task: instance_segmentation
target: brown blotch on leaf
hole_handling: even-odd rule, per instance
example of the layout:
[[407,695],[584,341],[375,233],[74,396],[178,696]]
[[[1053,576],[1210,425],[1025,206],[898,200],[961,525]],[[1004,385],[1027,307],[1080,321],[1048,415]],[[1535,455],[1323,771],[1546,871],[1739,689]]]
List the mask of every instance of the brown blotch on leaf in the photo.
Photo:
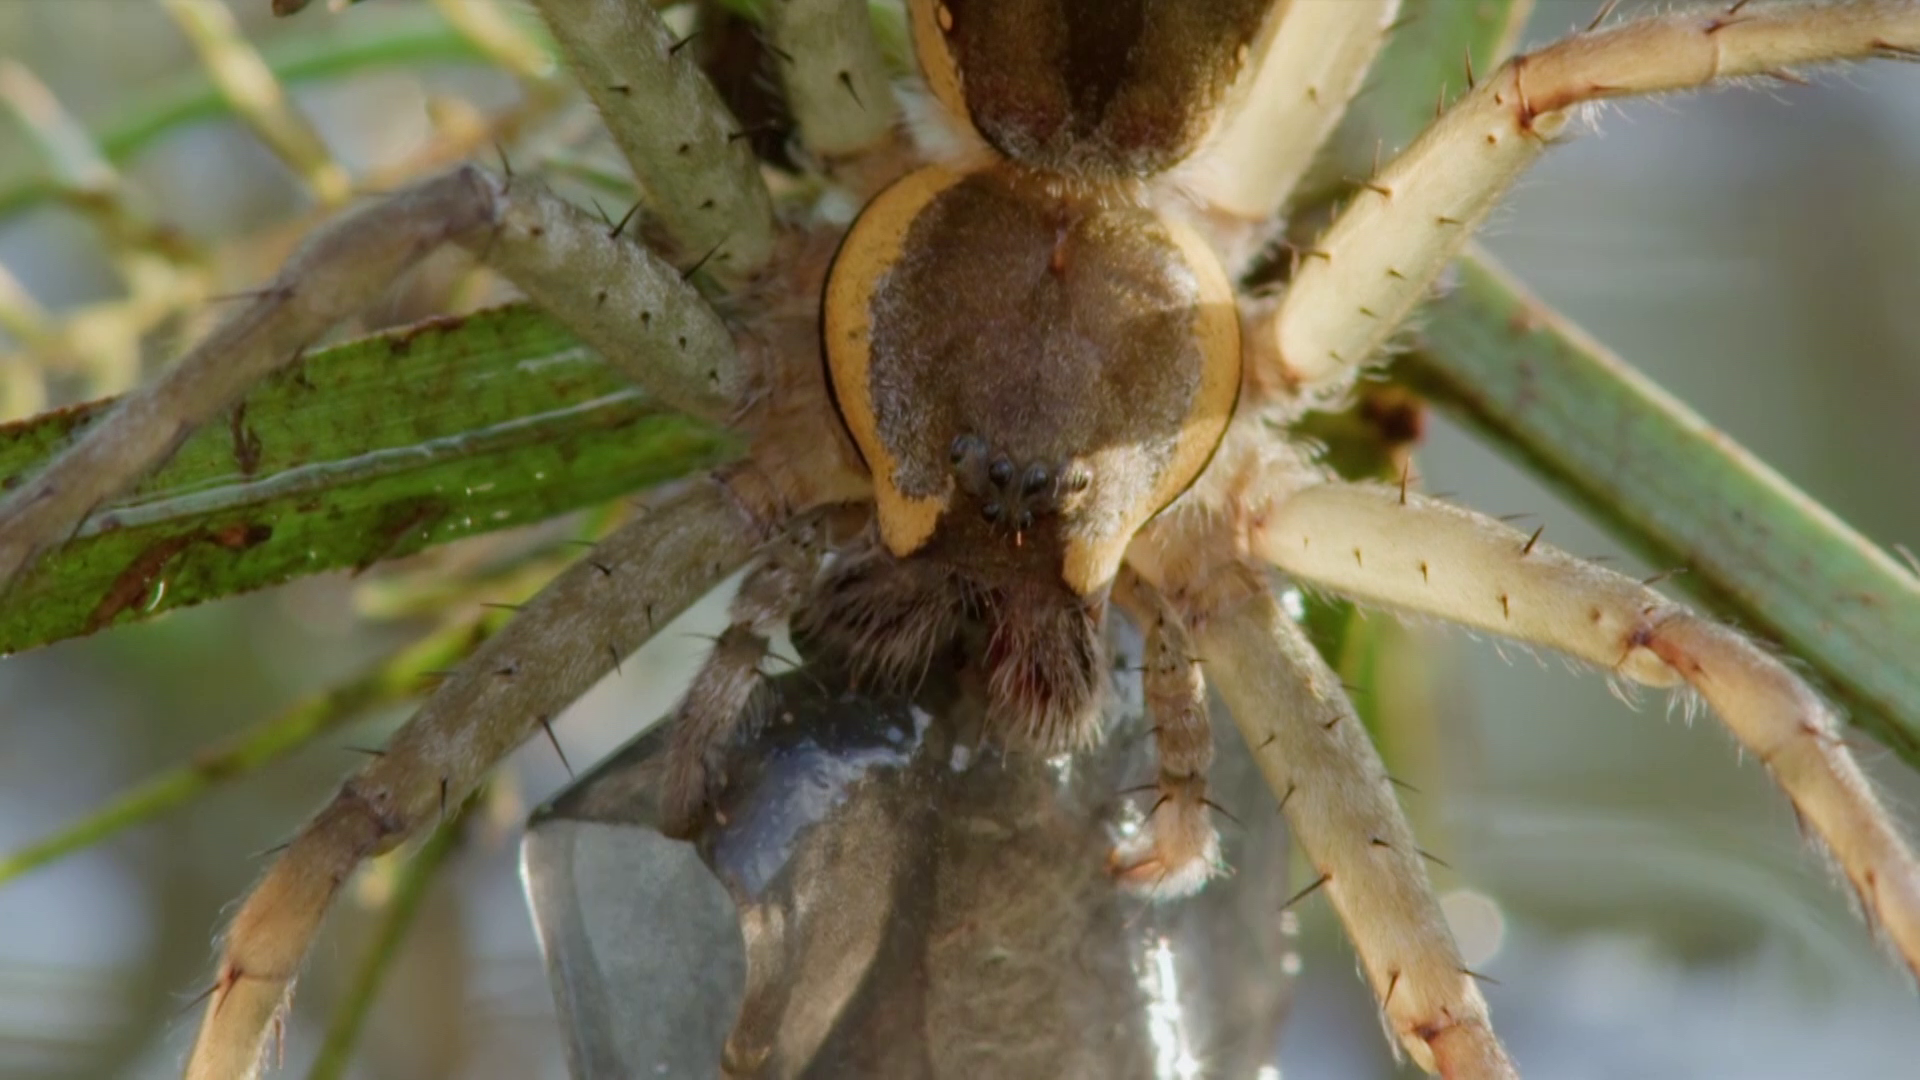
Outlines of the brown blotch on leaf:
[[86,621],[84,633],[93,633],[109,625],[122,614],[137,605],[146,596],[168,562],[197,541],[208,537],[204,529],[163,539],[148,546],[123,569],[104,592]]

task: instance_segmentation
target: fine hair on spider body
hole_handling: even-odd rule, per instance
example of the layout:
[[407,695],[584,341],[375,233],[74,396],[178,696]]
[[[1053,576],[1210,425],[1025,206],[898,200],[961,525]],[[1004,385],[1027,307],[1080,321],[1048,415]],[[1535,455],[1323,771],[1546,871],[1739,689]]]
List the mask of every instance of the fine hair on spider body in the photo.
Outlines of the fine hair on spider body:
[[1286,202],[1396,22],[1398,0],[1292,3],[1275,0],[908,0],[924,110],[916,133],[901,125],[864,0],[796,0],[768,5],[766,29],[803,148],[822,180],[862,208],[848,228],[776,201],[739,125],[651,5],[620,0],[533,0],[650,200],[646,244],[526,179],[468,165],[350,212],[319,231],[219,329],[0,503],[0,580],[11,581],[240,395],[441,245],[464,247],[664,404],[739,432],[745,457],[660,498],[542,591],[461,666],[278,856],[228,926],[187,1076],[215,1080],[252,1074],[324,913],[355,867],[438,821],[503,757],[730,573],[748,570],[724,631],[675,716],[667,803],[673,831],[697,834],[725,777],[715,763],[750,726],[773,631],[784,621],[862,678],[907,686],[956,654],[987,672],[986,739],[1015,751],[1065,753],[1096,739],[1105,622],[1116,609],[1147,637],[1146,695],[1159,766],[1145,828],[1111,853],[1115,887],[1171,901],[1223,870],[1207,792],[1211,687],[1251,747],[1324,894],[1345,926],[1398,1047],[1423,1069],[1459,1079],[1517,1075],[1445,921],[1394,786],[1338,678],[1275,598],[1276,570],[1301,586],[1559,651],[1633,684],[1696,692],[1768,769],[1908,969],[1920,976],[1920,864],[1838,735],[1837,713],[1788,666],[1753,641],[1636,583],[1481,515],[1397,486],[1343,482],[1286,434],[1307,413],[1344,399],[1506,190],[1589,103],[1839,60],[1920,55],[1920,2],[1736,4],[1597,26],[1487,70],[1421,136],[1367,180],[1274,296],[1246,289]]

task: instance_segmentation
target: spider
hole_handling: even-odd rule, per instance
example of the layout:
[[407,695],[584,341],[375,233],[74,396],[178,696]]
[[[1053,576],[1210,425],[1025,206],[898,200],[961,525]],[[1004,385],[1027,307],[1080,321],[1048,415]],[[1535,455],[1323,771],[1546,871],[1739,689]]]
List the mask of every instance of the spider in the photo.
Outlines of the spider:
[[[1159,758],[1156,797],[1140,837],[1112,853],[1116,886],[1171,901],[1221,871],[1206,784],[1209,687],[1227,705],[1354,946],[1396,1041],[1421,1068],[1455,1078],[1514,1074],[1441,916],[1421,854],[1345,691],[1277,599],[1272,575],[1382,608],[1435,617],[1564,653],[1637,684],[1696,692],[1768,767],[1909,969],[1920,975],[1920,867],[1838,737],[1833,709],[1770,652],[1640,584],[1401,484],[1341,483],[1285,434],[1304,414],[1341,402],[1507,187],[1593,101],[1830,60],[1920,52],[1920,4],[1733,5],[1600,27],[1507,61],[1374,174],[1273,295],[1238,288],[1270,248],[1280,207],[1364,75],[1397,4],[1047,0],[910,0],[912,39],[925,86],[906,95],[911,139],[897,129],[861,3],[791,0],[768,11],[802,141],[821,178],[862,208],[849,227],[772,200],[757,164],[710,87],[648,5],[612,0],[536,2],[652,200],[642,243],[513,174],[469,166],[394,194],[323,229],[221,329],[0,503],[0,580],[11,581],[201,424],[432,249],[465,246],[665,403],[737,428],[752,447],[745,460],[660,501],[560,577],[454,675],[283,852],[232,919],[187,1075],[206,1079],[250,1074],[323,913],[355,866],[433,823],[503,756],[688,604],[747,566],[728,627],[677,713],[669,813],[680,830],[696,830],[723,778],[713,764],[739,733],[772,628],[786,619],[869,680],[906,685],[957,650],[988,671],[990,738],[1015,750],[1065,753],[1096,739],[1106,620],[1125,616],[1147,634],[1146,690]],[[695,267],[726,294],[709,303],[688,280]],[[564,647],[587,628],[610,652]]]

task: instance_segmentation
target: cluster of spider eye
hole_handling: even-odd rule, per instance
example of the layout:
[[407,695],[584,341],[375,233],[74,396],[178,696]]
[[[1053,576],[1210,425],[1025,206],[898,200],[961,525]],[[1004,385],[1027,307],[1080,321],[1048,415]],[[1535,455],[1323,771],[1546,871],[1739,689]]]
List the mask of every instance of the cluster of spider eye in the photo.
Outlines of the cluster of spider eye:
[[[397,194],[324,230],[247,309],[0,505],[0,576],[9,579],[241,391],[436,245],[466,246],[665,403],[737,427],[751,443],[746,460],[659,504],[559,579],[455,675],[284,852],[232,922],[189,1075],[214,1079],[250,1071],[323,911],[356,864],[403,841],[610,666],[596,658],[521,664],[589,617],[617,657],[737,568],[752,564],[720,644],[679,712],[673,804],[691,831],[718,779],[706,764],[738,735],[770,632],[798,614],[855,669],[908,678],[973,626],[989,687],[988,737],[1016,749],[1070,749],[1095,737],[1105,621],[1116,607],[1148,634],[1147,699],[1161,761],[1158,798],[1139,839],[1114,857],[1121,883],[1160,896],[1196,889],[1219,867],[1205,796],[1209,682],[1247,737],[1403,1048],[1423,1067],[1461,1078],[1511,1075],[1482,998],[1446,929],[1404,814],[1340,684],[1272,594],[1269,571],[1380,607],[1436,616],[1563,652],[1646,686],[1691,686],[1769,766],[1909,966],[1920,972],[1920,867],[1834,731],[1833,710],[1765,649],[1647,589],[1467,511],[1394,487],[1341,483],[1278,432],[1316,406],[1342,398],[1506,188],[1589,101],[1830,60],[1920,51],[1920,4],[1754,5],[1622,22],[1516,58],[1487,76],[1363,187],[1275,299],[1238,291],[1289,195],[1394,22],[1395,0],[1308,5],[1258,0],[910,0],[920,84],[914,130],[899,126],[863,2],[790,0],[766,13],[801,140],[826,177],[865,207],[845,234],[800,213],[776,217],[759,167],[707,84],[648,5],[614,0],[536,0],[652,201],[654,251],[530,183],[470,167]],[[677,269],[697,254],[704,274],[739,297],[723,320]],[[861,523],[829,553],[819,523],[830,509]]]
[[1017,534],[1032,530],[1037,516],[1070,512],[1070,498],[1088,490],[1092,476],[1083,468],[1063,469],[1036,462],[1021,468],[1004,455],[989,459],[990,448],[980,436],[964,435],[955,438],[948,453],[958,489],[980,502],[979,511],[986,523],[1003,526]]

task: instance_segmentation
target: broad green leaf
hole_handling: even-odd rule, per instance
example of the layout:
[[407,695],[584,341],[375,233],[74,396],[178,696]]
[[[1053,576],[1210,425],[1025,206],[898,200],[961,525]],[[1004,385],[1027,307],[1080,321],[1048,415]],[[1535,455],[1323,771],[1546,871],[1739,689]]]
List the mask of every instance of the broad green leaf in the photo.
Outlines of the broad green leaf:
[[1483,256],[1474,255],[1457,263],[1457,286],[1422,310],[1419,348],[1399,362],[1395,372],[1562,489],[1627,542],[1657,560],[1687,567],[1684,583],[1812,665],[1856,710],[1856,718],[1914,765],[1920,761],[1920,578],[1603,347],[1529,296]]
[[[93,513],[73,539],[14,585],[0,616],[0,652],[17,651],[201,601],[341,567],[361,568],[453,539],[545,519],[714,464],[736,452],[732,437],[654,404],[544,314],[516,305],[458,319],[438,320],[318,352],[259,386],[226,420],[193,434],[170,463],[134,491]],[[106,407],[99,402],[0,428],[0,485],[15,483]]]

